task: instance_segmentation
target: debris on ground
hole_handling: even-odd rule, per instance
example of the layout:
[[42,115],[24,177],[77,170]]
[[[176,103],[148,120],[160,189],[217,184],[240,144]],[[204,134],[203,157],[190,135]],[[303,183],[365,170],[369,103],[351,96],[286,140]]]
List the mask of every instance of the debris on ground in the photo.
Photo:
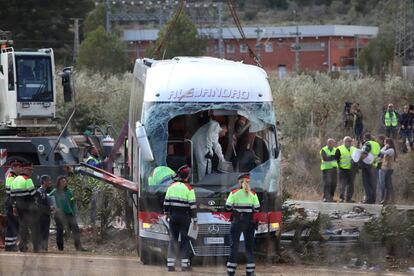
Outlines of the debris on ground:
[[[350,211],[344,211],[334,210],[326,214],[321,214],[321,212],[317,210],[306,209],[296,202],[287,202],[284,206],[285,219],[284,224],[284,231],[282,234],[282,240],[294,240],[298,238],[298,231],[300,231],[303,239],[310,240],[307,236],[311,231],[316,238],[316,241],[357,241],[361,230],[365,223],[376,215],[369,213],[362,206],[354,206]],[[320,235],[315,235],[315,231],[318,231]]]

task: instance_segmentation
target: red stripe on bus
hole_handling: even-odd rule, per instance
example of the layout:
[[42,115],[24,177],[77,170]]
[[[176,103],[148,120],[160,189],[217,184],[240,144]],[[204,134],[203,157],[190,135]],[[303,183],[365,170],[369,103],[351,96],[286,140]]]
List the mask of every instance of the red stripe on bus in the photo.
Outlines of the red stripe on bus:
[[[282,211],[275,211],[273,212],[263,212],[255,213],[254,215],[254,219],[259,221],[261,223],[276,223],[274,222],[282,223]],[[159,217],[163,216],[163,213],[153,212],[140,212],[139,211],[138,216],[139,221],[150,223],[155,223],[159,221]],[[212,212],[212,215],[216,218],[217,218],[226,222],[229,222],[231,218],[231,212]]]
[[159,217],[163,216],[163,214],[162,213],[154,212],[138,212],[139,221],[141,221],[147,223],[156,223],[159,221]]
[[282,219],[283,215],[282,216],[282,211],[274,211],[276,212],[271,212],[267,213],[269,214],[269,223],[276,223],[274,222],[282,223]]

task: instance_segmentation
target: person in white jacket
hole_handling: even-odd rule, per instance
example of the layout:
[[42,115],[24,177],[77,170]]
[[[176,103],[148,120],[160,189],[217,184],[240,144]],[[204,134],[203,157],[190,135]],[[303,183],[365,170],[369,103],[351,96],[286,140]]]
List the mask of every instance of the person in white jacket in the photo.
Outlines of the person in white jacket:
[[221,125],[212,118],[210,121],[199,128],[191,138],[193,144],[195,157],[197,163],[197,167],[198,179],[201,180],[206,174],[210,174],[212,170],[212,160],[214,153],[218,156],[220,162],[225,161],[221,146],[219,142],[219,138],[225,136],[227,132],[227,126],[223,124]]

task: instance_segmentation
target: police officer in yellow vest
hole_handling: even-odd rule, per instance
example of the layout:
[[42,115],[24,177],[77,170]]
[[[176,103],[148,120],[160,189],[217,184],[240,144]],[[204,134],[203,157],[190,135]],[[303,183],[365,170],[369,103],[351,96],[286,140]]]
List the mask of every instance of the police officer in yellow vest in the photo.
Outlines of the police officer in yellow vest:
[[35,222],[34,220],[36,212],[35,207],[35,199],[36,191],[35,187],[31,178],[33,168],[31,164],[24,164],[22,168],[22,172],[13,181],[10,188],[10,194],[12,202],[13,209],[13,213],[18,216],[19,228],[20,241],[19,246],[20,251],[25,252],[28,250],[29,229],[30,229],[34,252],[38,252],[39,249],[37,239],[38,236],[35,229]]
[[103,161],[99,158],[99,154],[97,148],[93,146],[94,147],[91,147],[89,151],[89,155],[86,160],[85,163],[86,163],[91,166],[102,169],[104,169],[105,161]]
[[10,169],[6,173],[6,179],[5,183],[6,193],[5,212],[6,210],[7,223],[5,235],[5,251],[18,251],[17,246],[18,226],[19,226],[17,217],[13,215],[13,211],[12,202],[10,196],[11,185],[14,180],[20,173],[21,167],[21,163],[17,160],[12,160],[10,163]]
[[230,255],[227,264],[227,272],[229,276],[234,276],[237,266],[237,257],[241,233],[243,233],[245,244],[247,262],[246,265],[246,276],[253,276],[255,271],[254,254],[253,256],[254,243],[255,223],[253,214],[259,211],[260,205],[257,195],[250,187],[250,175],[248,174],[242,174],[238,179],[241,188],[233,190],[229,195],[226,202],[226,209],[233,212],[232,217],[232,221],[230,231],[231,240],[230,249]]
[[338,163],[339,171],[340,193],[340,202],[353,202],[352,198],[354,190],[354,182],[355,166],[352,160],[352,154],[356,148],[352,144],[352,138],[346,135],[343,140],[343,144],[337,148]]
[[[188,233],[191,221],[192,219],[194,231],[197,227],[196,199],[194,189],[188,184],[183,182],[178,179],[180,181],[175,181],[168,187],[164,201],[164,212],[169,220],[170,239],[168,248],[167,259],[167,265],[168,271],[175,271],[175,262],[178,255],[178,246],[180,250],[181,264],[182,271],[186,271],[191,270],[190,261],[190,251]],[[173,175],[176,174],[171,170]],[[180,238],[180,245],[179,242],[179,236]]]
[[388,107],[384,114],[383,120],[386,130],[386,136],[390,138],[396,139],[397,137],[398,116],[398,113],[394,111],[394,107],[392,103],[388,104]]
[[320,168],[322,172],[323,186],[323,190],[324,194],[323,201],[326,202],[333,202],[334,194],[336,189],[337,181],[337,169],[338,165],[337,161],[338,159],[336,146],[336,141],[330,137],[327,141],[327,145],[320,150],[321,164]]
[[364,138],[365,142],[363,146],[363,152],[361,155],[361,160],[366,158],[370,152],[374,158],[372,164],[367,164],[363,162],[360,162],[361,169],[362,175],[362,180],[365,193],[365,198],[362,203],[375,204],[376,200],[377,176],[376,170],[378,163],[379,159],[379,155],[381,151],[381,148],[378,142],[376,142],[370,133],[365,133]]

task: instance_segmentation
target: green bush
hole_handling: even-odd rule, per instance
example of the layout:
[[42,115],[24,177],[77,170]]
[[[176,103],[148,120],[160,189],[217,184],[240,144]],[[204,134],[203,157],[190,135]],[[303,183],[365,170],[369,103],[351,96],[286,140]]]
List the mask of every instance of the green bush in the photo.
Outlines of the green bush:
[[360,236],[360,245],[364,248],[370,249],[370,248],[378,246],[378,242],[387,249],[387,253],[399,257],[407,257],[414,253],[414,214],[413,210],[398,210],[392,206],[387,206],[383,208],[380,217],[374,218],[365,224]]
[[78,214],[82,220],[82,221],[90,223],[91,205],[91,201],[92,197],[96,197],[96,219],[99,223],[99,231],[103,239],[106,235],[107,231],[114,220],[116,216],[125,216],[125,199],[124,192],[115,188],[108,184],[90,177],[76,175],[68,178],[68,184],[73,189],[78,209]]
[[[77,105],[77,111],[71,125],[72,131],[78,131],[83,132],[87,126],[93,123],[98,125],[108,123],[112,124],[118,131],[128,119],[129,100],[132,82],[132,73],[127,73],[120,75],[113,75],[109,77],[98,73],[91,75],[84,71],[80,71],[74,73],[74,80]],[[63,94],[61,86],[58,86],[58,115],[68,118],[72,110],[73,104],[63,104]]]
[[105,74],[123,73],[126,71],[128,64],[128,59],[124,52],[124,45],[120,38],[115,33],[107,33],[101,25],[97,29],[86,34],[86,38],[81,42],[79,50],[79,55],[77,61],[77,66],[91,71],[92,72],[99,72]]

